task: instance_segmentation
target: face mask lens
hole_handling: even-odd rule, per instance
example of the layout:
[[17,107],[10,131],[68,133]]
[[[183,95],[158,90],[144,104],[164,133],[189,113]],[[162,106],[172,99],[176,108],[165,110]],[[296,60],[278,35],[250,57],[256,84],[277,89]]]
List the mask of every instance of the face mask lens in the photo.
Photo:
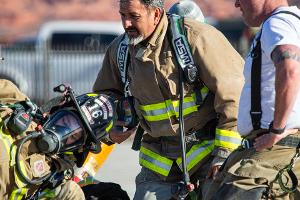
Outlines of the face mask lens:
[[74,113],[70,111],[65,110],[57,112],[53,117],[51,117],[49,121],[45,126],[44,128],[50,130],[55,133],[58,137],[60,141],[61,146],[59,151],[61,152],[70,150],[81,147],[84,143],[85,134],[82,123],[81,122],[79,117]]

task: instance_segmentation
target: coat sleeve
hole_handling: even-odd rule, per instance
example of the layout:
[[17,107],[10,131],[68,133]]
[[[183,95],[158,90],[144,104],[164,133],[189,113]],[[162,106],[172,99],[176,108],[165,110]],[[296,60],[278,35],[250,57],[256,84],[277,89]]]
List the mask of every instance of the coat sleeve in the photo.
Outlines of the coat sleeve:
[[209,90],[214,93],[214,108],[218,118],[218,122],[216,130],[215,146],[223,147],[227,149],[236,149],[240,144],[240,135],[236,132],[238,107],[241,90],[244,83],[243,74],[243,66],[244,62],[242,58],[223,35],[213,27],[207,25],[197,36],[193,37],[195,41],[192,44],[192,50],[196,64],[199,68],[200,72],[200,78]]

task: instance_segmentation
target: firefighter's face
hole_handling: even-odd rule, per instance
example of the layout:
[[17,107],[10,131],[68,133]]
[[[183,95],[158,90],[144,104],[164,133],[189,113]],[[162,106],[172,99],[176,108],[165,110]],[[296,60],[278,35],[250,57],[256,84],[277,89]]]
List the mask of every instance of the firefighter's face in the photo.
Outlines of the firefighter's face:
[[161,15],[161,11],[159,8],[155,8],[147,7],[138,0],[120,0],[120,8],[119,13],[120,13],[123,26],[129,38],[131,44],[135,45],[140,42],[148,38],[154,31],[156,27],[159,22]]
[[75,118],[71,115],[65,115],[56,122],[56,125],[65,126],[63,127],[68,127],[68,129],[72,131],[68,136],[66,139],[66,145],[69,145],[74,143],[79,140],[83,137],[83,129],[81,125],[76,118]]
[[269,0],[235,0],[235,6],[236,8],[240,8],[240,10],[242,13],[242,15],[246,24],[252,27],[258,27],[263,21],[266,16],[266,14],[267,10],[265,8],[268,1]]

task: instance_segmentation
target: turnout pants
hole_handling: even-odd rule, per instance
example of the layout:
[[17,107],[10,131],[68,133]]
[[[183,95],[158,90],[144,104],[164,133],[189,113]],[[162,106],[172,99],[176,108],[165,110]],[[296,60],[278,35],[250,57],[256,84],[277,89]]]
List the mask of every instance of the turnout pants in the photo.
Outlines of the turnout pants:
[[[266,199],[266,195],[270,199],[300,199],[299,186],[295,192],[290,194],[282,190],[278,183],[276,177],[280,169],[281,169],[288,165],[296,152],[296,148],[286,146],[274,145],[272,148],[266,149],[260,152],[258,152],[253,148],[246,149],[242,147],[232,152],[221,168],[221,170],[217,177],[213,182],[205,199],[231,200],[236,199]],[[300,162],[296,162],[293,170],[300,184]],[[292,185],[291,179],[286,172],[283,176],[283,182],[288,186]]]

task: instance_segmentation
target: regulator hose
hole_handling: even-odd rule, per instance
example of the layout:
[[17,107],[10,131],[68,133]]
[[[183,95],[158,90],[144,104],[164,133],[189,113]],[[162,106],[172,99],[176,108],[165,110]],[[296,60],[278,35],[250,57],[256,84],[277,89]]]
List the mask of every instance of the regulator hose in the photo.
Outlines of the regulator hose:
[[16,164],[17,172],[27,183],[35,185],[39,185],[40,184],[46,180],[50,177],[52,173],[50,173],[46,175],[43,177],[38,178],[34,180],[30,180],[23,172],[21,168],[20,161],[20,156],[21,150],[25,142],[26,142],[34,138],[36,138],[42,134],[39,132],[33,132],[31,133],[23,139],[17,147],[16,156],[16,161],[15,159]]

